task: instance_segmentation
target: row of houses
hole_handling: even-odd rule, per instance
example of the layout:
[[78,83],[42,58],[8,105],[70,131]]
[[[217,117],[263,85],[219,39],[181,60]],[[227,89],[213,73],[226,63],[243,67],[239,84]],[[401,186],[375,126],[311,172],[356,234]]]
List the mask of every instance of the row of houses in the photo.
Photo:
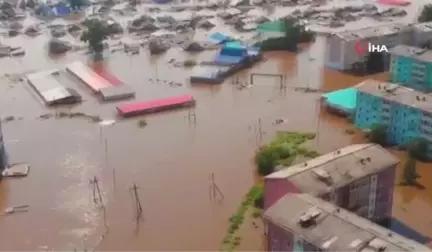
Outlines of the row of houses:
[[[354,49],[356,44],[358,41],[369,42],[378,45],[385,45],[388,49],[398,45],[422,46],[429,42],[432,37],[432,22],[428,22],[426,23],[408,24],[400,23],[386,24],[349,31],[345,31],[333,34],[327,38],[326,59],[326,65],[332,68],[343,71],[347,70],[351,70],[356,63],[363,63],[367,60],[368,54],[361,55]],[[383,62],[387,67],[390,59],[389,55],[384,55]]]
[[268,250],[273,251],[357,251],[361,252],[398,251],[432,251],[428,247],[390,231],[375,223],[391,217],[395,173],[396,165],[400,162],[393,155],[378,145],[372,144],[357,144],[346,147],[305,162],[297,164],[269,175],[265,178],[264,203],[264,223]]

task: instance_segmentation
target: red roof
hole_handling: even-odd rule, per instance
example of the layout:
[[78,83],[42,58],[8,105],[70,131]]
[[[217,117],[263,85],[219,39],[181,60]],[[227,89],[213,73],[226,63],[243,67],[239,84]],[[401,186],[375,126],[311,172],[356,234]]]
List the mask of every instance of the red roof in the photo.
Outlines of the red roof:
[[109,87],[112,86],[108,81],[101,77],[86,65],[80,62],[75,62],[67,66],[67,69],[71,72],[88,86],[93,90],[97,92],[98,91],[103,88]]
[[381,4],[397,6],[406,6],[411,4],[412,3],[408,1],[398,0],[378,0],[377,3]]
[[92,68],[94,72],[107,81],[114,86],[118,86],[123,85],[123,82],[120,80],[115,76],[103,65],[99,63],[95,63],[97,64],[93,64]]
[[189,95],[183,95],[185,96],[180,96],[161,99],[151,101],[141,102],[136,102],[123,105],[117,106],[117,110],[121,113],[123,114],[127,114],[133,112],[144,111],[154,109],[163,108],[165,107],[179,105],[194,101],[194,100],[193,96]]

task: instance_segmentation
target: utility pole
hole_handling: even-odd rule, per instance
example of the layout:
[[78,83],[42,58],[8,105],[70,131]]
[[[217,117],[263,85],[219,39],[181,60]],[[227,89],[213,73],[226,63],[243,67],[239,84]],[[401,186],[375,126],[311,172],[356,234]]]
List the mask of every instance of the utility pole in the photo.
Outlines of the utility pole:
[[257,139],[258,137],[257,141],[259,145],[261,145],[263,137],[262,125],[262,121],[260,117],[258,120],[258,126]]
[[319,147],[319,142],[320,134],[319,136],[320,130],[320,124],[321,108],[321,103],[320,98],[318,98],[316,103],[317,117],[317,124],[316,135],[317,143],[317,147]]
[[92,188],[92,195],[93,201],[95,205],[100,204],[98,205],[103,206],[103,200],[99,185],[99,181],[95,175],[94,178],[89,182]]
[[[109,139],[105,138],[104,146],[105,154],[105,168],[107,169],[109,168],[109,164],[108,147],[108,140]],[[116,191],[116,171],[114,166],[112,169],[113,188],[114,192]]]
[[196,117],[195,108],[193,107],[189,109],[188,114],[188,120],[189,124],[191,124],[195,126],[196,124]]
[[211,201],[216,200],[217,195],[219,195],[220,199],[219,200],[219,204],[223,202],[224,196],[220,189],[217,185],[215,181],[215,177],[213,172],[211,175],[211,183],[209,189],[209,197]]
[[135,205],[135,211],[136,215],[135,218],[136,222],[140,222],[141,219],[142,221],[142,207],[139,195],[139,190],[138,192],[139,187],[135,184],[133,184],[133,185],[130,189],[130,190],[132,193],[133,198]]
[[280,90],[282,94],[286,94],[286,88],[287,90],[286,83],[287,77],[285,73],[284,75],[280,75]]

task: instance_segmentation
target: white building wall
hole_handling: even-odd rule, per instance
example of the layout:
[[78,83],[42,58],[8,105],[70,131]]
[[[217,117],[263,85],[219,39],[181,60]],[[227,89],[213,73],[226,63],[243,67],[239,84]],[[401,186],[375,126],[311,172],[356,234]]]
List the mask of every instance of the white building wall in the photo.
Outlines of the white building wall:
[[344,70],[343,65],[343,51],[341,50],[341,46],[344,42],[340,37],[333,35],[335,36],[328,37],[326,41],[326,52],[325,57],[326,65],[332,68],[340,70]]

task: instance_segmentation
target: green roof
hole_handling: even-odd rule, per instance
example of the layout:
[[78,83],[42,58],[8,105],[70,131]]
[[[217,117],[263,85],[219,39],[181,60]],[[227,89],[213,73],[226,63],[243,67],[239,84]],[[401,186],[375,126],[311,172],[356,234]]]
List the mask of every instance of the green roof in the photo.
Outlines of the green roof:
[[261,32],[284,32],[284,25],[285,27],[284,21],[280,20],[275,20],[277,21],[271,21],[263,23],[258,26],[258,31]]
[[326,103],[333,107],[341,109],[347,112],[351,112],[355,110],[356,106],[357,93],[357,89],[355,88],[345,88],[347,89],[342,89],[332,92],[327,93],[322,95],[326,100]]

